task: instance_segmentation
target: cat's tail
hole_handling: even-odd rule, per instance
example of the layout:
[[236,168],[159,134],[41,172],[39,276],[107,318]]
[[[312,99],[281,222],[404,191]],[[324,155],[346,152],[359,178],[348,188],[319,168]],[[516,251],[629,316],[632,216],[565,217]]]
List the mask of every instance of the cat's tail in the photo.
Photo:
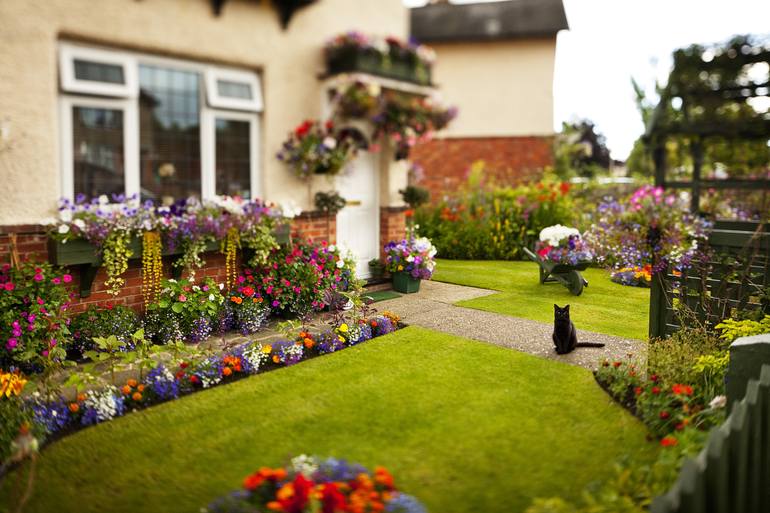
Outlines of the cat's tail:
[[597,347],[595,348],[605,347],[605,343],[581,343],[576,343],[576,347]]

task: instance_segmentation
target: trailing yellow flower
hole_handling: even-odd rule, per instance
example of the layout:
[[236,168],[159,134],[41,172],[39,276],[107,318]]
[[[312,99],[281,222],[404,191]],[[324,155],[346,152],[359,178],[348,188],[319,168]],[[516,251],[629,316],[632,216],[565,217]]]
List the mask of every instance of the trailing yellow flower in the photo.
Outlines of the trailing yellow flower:
[[160,288],[160,284],[163,273],[162,250],[162,244],[160,234],[154,230],[143,234],[143,253],[142,257],[143,261],[142,272],[142,291],[144,299],[145,307],[156,301]]
[[12,396],[19,396],[28,380],[25,379],[17,372],[11,373],[0,373],[0,397],[4,396],[8,398]]
[[226,263],[226,286],[229,290],[236,282],[238,273],[237,262],[237,251],[240,247],[241,243],[240,238],[240,233],[237,228],[233,227],[228,230],[226,237],[222,242],[220,248],[221,252],[225,255]]

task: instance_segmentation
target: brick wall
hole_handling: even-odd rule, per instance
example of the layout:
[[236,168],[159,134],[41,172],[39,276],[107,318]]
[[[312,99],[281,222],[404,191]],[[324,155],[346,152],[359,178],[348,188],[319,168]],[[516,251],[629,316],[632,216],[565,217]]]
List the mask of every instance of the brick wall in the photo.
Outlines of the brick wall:
[[485,171],[499,183],[514,184],[539,176],[544,167],[553,165],[552,137],[543,136],[528,136],[526,137],[452,138],[435,139],[417,146],[410,151],[410,159],[424,168],[425,176],[420,185],[429,189],[433,199],[439,200],[446,194],[454,192],[465,182],[469,169],[474,162],[481,160],[485,162]]
[[384,247],[388,242],[396,240],[401,240],[405,237],[406,225],[405,207],[381,207],[380,212],[380,256],[384,261]]
[[[103,267],[99,270],[93,283],[90,296],[85,298],[77,297],[72,307],[73,311],[82,311],[90,304],[122,304],[138,310],[143,309],[141,258],[130,260],[128,270],[121,276],[127,281],[120,294],[116,297],[107,293],[103,283],[107,277]],[[0,226],[0,264],[10,262],[11,234],[15,234],[18,255],[23,260],[48,261],[47,240],[43,227],[38,225]],[[312,240],[316,243],[327,239],[332,243],[336,243],[336,218],[329,218],[327,233],[327,216],[316,212],[304,213],[293,220],[291,229],[292,237]],[[202,257],[207,264],[195,273],[198,278],[209,277],[220,283],[226,280],[225,256],[216,251],[204,253]],[[171,276],[172,258],[164,258],[164,272],[167,277]],[[79,291],[79,273],[72,269],[73,280],[71,288],[75,291]]]

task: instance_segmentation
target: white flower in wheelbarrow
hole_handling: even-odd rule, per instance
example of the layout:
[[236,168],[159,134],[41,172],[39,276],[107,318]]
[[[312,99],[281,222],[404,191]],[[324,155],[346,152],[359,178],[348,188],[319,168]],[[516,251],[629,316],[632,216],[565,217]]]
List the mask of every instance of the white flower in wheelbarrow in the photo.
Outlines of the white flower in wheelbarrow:
[[539,238],[540,242],[546,242],[549,246],[558,247],[561,241],[573,235],[576,236],[580,236],[580,232],[576,229],[557,224],[543,229],[540,233]]

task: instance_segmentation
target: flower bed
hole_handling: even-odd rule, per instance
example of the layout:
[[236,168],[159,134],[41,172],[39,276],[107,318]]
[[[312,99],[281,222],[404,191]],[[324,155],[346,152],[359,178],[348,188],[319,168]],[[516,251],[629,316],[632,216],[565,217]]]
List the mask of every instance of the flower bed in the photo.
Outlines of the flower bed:
[[413,497],[398,491],[391,475],[384,467],[376,467],[373,473],[361,465],[333,458],[301,455],[292,459],[288,467],[272,469],[264,467],[245,477],[242,488],[215,500],[201,511],[208,513],[231,513],[249,511],[271,511],[287,513],[301,513],[308,512],[331,513],[340,512],[360,513],[384,511],[390,513],[425,513],[425,508]]
[[[3,437],[0,441],[0,454],[10,454],[10,444],[21,428],[28,429],[32,427],[40,440],[53,440],[88,426],[106,421],[149,406],[248,376],[299,363],[304,360],[338,351],[395,331],[399,326],[399,318],[387,312],[365,318],[357,311],[333,317],[337,321],[344,321],[319,334],[304,330],[288,330],[284,338],[270,344],[247,342],[220,352],[189,349],[178,343],[166,348],[171,358],[163,361],[150,357],[154,352],[151,344],[141,331],[132,336],[136,351],[126,357],[111,355],[100,360],[113,369],[123,361],[128,361],[139,367],[139,375],[122,383],[114,381],[114,373],[110,371],[110,381],[100,387],[93,387],[107,378],[101,372],[92,368],[71,375],[68,383],[81,389],[73,399],[60,396],[46,397],[45,393],[35,392],[22,399],[21,392],[26,382],[19,374],[3,374],[2,389],[7,398],[0,397],[0,407],[14,411],[13,425],[4,426]],[[112,342],[107,339],[97,339],[104,352]],[[80,387],[91,386],[87,391]],[[13,399],[12,407],[7,400]]]

